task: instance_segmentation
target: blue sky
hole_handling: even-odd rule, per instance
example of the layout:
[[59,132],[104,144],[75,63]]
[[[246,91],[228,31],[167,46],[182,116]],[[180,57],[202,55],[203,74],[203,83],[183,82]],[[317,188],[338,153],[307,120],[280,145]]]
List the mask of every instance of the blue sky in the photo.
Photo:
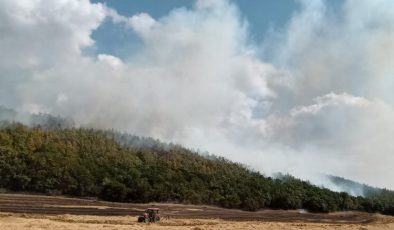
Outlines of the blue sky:
[[[260,42],[271,28],[279,29],[284,27],[291,17],[294,12],[298,8],[298,4],[293,0],[279,0],[271,1],[249,0],[234,0],[239,8],[243,17],[249,22],[249,26],[252,38],[256,42]],[[120,57],[126,57],[132,52],[138,50],[140,42],[132,30],[124,30],[123,26],[114,24],[109,19],[93,33],[93,38],[96,42],[94,53],[105,53],[114,55]],[[92,2],[99,2],[104,3],[111,8],[116,9],[118,13],[124,16],[131,16],[138,13],[144,12],[149,14],[156,19],[168,14],[172,9],[182,7],[191,8],[195,1],[187,0],[174,0],[168,1],[146,0],[92,0]]]
[[249,22],[249,31],[245,31],[243,21],[228,0],[201,0],[200,5],[192,10],[173,10],[180,7],[191,8],[194,0],[106,0],[107,8],[88,0],[37,1],[14,0],[0,2],[0,105],[27,113],[47,113],[67,118],[84,127],[111,129],[152,137],[223,156],[265,172],[287,172],[307,180],[319,180],[308,176],[317,173],[337,175],[378,186],[393,188],[394,142],[386,141],[394,136],[394,70],[391,65],[394,58],[394,0],[369,1],[349,0],[233,0],[242,16]]

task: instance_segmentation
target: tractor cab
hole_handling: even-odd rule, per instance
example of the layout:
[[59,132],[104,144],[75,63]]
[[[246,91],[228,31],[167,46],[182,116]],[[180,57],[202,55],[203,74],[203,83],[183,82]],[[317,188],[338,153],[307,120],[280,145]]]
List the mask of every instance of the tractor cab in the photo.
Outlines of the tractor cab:
[[138,217],[138,222],[144,222],[146,223],[160,221],[160,212],[159,208],[149,208],[144,211],[143,215],[142,215]]

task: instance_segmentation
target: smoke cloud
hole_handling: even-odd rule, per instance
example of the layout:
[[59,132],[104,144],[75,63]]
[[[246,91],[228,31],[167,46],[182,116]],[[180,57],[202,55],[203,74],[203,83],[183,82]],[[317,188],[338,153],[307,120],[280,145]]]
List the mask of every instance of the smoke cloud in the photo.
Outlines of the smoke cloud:
[[[197,0],[192,8],[176,8],[160,19],[143,12],[129,17],[123,16],[105,5],[84,0],[42,1],[13,0],[0,2],[0,105],[23,112],[55,114],[71,119],[79,125],[100,128],[111,128],[182,144],[188,147],[217,154],[246,164],[265,173],[286,172],[322,184],[320,173],[341,176],[378,186],[394,189],[392,166],[394,162],[394,108],[394,70],[391,62],[394,58],[394,1],[362,1],[348,0],[335,9],[323,1],[299,1],[300,8],[293,16],[286,27],[272,32],[260,45],[251,41],[248,24],[234,2],[223,0]],[[108,54],[88,55],[85,50],[95,45],[91,33],[108,19],[137,34],[142,41],[141,49],[122,59]]]

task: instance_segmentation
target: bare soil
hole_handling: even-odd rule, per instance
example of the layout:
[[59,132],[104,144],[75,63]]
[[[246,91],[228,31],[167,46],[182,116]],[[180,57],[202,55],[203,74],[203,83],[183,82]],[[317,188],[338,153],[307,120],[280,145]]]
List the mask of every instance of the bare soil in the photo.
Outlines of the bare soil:
[[[358,212],[340,212],[328,214],[322,214],[310,213],[302,211],[266,210],[251,212],[229,209],[225,209],[213,206],[156,203],[142,204],[105,202],[92,199],[82,199],[61,197],[19,194],[0,194],[0,229],[120,229],[191,229],[195,230],[210,229],[358,229],[394,229],[394,217]],[[160,207],[163,219],[160,223],[150,224],[143,224],[137,223],[137,217],[148,207]]]
[[161,209],[162,216],[167,218],[198,219],[216,219],[242,221],[277,221],[284,222],[299,221],[333,223],[368,223],[374,221],[374,216],[368,213],[356,212],[344,212],[329,214],[310,213],[302,211],[265,210],[254,212],[250,212],[232,209],[225,209],[213,206],[195,205],[168,204],[162,203],[137,204],[133,203],[116,203],[93,200],[61,197],[35,195],[17,194],[0,194],[0,212],[35,214],[62,215],[60,214],[83,215],[110,216],[135,216],[139,215],[148,207],[157,207]]

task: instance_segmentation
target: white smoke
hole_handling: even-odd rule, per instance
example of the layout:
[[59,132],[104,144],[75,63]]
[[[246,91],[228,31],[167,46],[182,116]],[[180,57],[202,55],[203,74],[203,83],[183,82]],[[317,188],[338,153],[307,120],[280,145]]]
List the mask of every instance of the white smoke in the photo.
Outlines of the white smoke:
[[[318,158],[310,162],[322,171],[343,176],[379,186],[393,188],[392,176],[394,172],[389,168],[394,160],[392,153],[394,147],[390,142],[394,129],[392,117],[394,99],[392,90],[394,86],[393,70],[390,63],[394,56],[393,41],[394,1],[360,1],[346,0],[337,8],[331,8],[328,1],[300,1],[301,10],[294,15],[285,32],[275,34],[265,42],[265,52],[269,53],[273,64],[291,72],[291,83],[286,87],[276,87],[278,96],[273,104],[278,111],[290,112],[290,121],[286,118],[286,124],[281,133],[290,133],[276,136],[276,140],[283,138],[281,142],[296,150],[296,154],[301,151],[306,151],[308,155]],[[309,161],[309,156],[301,159]],[[313,168],[306,163],[305,167]]]
[[[390,139],[394,136],[393,83],[391,61],[394,57],[393,39],[394,5],[391,1],[345,1],[338,11],[334,11],[323,1],[300,1],[301,8],[293,17],[284,31],[273,33],[260,47],[250,42],[248,24],[232,1],[220,0],[198,0],[192,9],[178,8],[161,18],[155,18],[144,12],[126,18],[105,5],[84,0],[49,1],[5,0],[0,2],[0,105],[32,113],[44,112],[71,118],[81,125],[102,128],[111,128],[179,143],[189,147],[215,153],[247,164],[266,173],[286,172],[317,182],[316,173],[325,173],[345,177],[378,186],[394,188],[391,166],[394,162],[394,145]],[[88,55],[84,50],[95,45],[91,35],[108,18],[123,25],[125,30],[132,29],[140,38],[143,44],[139,51],[123,59],[106,54]],[[265,61],[259,56],[260,52],[266,57]]]

